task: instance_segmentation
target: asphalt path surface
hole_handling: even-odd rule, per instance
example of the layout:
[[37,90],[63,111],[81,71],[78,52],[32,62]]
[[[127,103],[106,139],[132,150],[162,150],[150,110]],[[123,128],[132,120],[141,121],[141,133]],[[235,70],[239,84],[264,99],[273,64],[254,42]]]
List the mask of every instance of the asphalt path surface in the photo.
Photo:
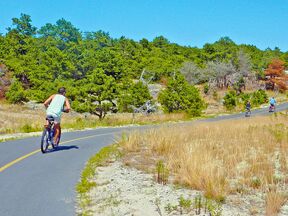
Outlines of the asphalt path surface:
[[[32,137],[23,139],[4,142],[0,143],[0,216],[66,216],[75,215],[75,204],[76,196],[75,187],[80,178],[81,172],[89,158],[96,153],[103,147],[113,143],[121,135],[123,131],[131,131],[137,129],[144,130],[151,127],[159,127],[157,126],[142,126],[140,127],[135,126],[131,127],[101,128],[92,130],[68,132],[62,134],[60,145],[57,150],[44,154],[40,153],[40,137]],[[215,121],[242,118],[246,118],[244,113],[220,116],[215,118],[198,121]],[[251,117],[258,115],[268,115],[268,107],[252,111]],[[288,102],[277,106],[277,111],[282,111],[288,109]],[[183,124],[190,124],[195,122],[196,121],[181,123]]]

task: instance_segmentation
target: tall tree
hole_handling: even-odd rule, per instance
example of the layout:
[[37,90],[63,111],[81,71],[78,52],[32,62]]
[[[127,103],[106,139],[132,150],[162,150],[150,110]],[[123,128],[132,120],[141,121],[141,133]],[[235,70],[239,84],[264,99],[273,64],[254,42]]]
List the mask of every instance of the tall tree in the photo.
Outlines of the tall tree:
[[114,109],[116,105],[114,101],[117,97],[117,86],[115,80],[112,76],[107,76],[102,69],[95,69],[92,74],[88,75],[86,79],[80,80],[76,83],[81,87],[78,87],[80,93],[75,93],[79,95],[75,98],[76,100],[72,104],[73,108],[77,111],[84,112],[89,112],[98,116],[101,121],[105,117],[107,112]]
[[8,32],[14,31],[18,33],[19,34],[27,36],[34,36],[36,33],[37,28],[32,25],[31,23],[32,21],[30,15],[25,14],[21,13],[20,18],[12,18],[12,26],[16,26],[15,27],[11,27],[7,28]]
[[161,48],[169,44],[170,43],[168,39],[163,36],[159,36],[154,38],[152,43],[157,47],[160,47]]
[[229,62],[231,62],[234,64],[236,61],[237,63],[237,56],[238,48],[236,44],[228,37],[223,37],[216,41],[215,43],[211,44],[208,43],[203,46],[202,58],[205,58],[206,61]]
[[104,47],[108,46],[112,46],[113,40],[110,36],[108,32],[105,32],[101,30],[100,30],[96,32],[85,32],[84,34],[84,38],[85,40],[90,42],[89,45],[91,45],[91,42],[95,42],[93,43],[96,44],[98,49]]
[[41,27],[38,33],[40,37],[44,37],[46,38],[50,36],[57,40],[58,40],[59,44],[56,46],[62,50],[63,50],[67,47],[69,42],[78,43],[82,38],[82,36],[80,32],[77,28],[72,25],[72,23],[62,18],[57,21],[55,25],[48,23],[45,26]]
[[287,88],[286,82],[288,79],[288,78],[284,71],[285,67],[284,66],[285,63],[282,60],[278,59],[273,59],[271,63],[269,64],[267,69],[265,70],[265,74],[267,79],[266,84],[266,88],[274,90],[275,86],[282,90],[286,90]]

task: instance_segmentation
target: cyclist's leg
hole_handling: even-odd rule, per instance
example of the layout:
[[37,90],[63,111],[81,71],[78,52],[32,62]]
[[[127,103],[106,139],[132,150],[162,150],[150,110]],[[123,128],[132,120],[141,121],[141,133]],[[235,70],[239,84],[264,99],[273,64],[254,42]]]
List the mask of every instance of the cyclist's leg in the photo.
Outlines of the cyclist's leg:
[[57,141],[60,134],[60,123],[54,123],[55,132],[54,139],[54,140],[55,145]]
[[56,116],[55,118],[54,116],[54,126],[55,130],[54,141],[55,145],[57,141],[60,134],[60,126],[61,118],[60,116]]

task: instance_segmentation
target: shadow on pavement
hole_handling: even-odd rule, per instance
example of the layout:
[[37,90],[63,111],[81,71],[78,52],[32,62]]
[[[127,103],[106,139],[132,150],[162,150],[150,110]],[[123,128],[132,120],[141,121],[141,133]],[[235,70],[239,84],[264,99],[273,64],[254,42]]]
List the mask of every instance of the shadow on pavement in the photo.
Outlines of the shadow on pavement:
[[79,149],[79,147],[74,145],[70,145],[72,146],[59,146],[54,149],[49,150],[51,151],[49,151],[45,153],[50,153],[58,151],[67,150],[75,149]]

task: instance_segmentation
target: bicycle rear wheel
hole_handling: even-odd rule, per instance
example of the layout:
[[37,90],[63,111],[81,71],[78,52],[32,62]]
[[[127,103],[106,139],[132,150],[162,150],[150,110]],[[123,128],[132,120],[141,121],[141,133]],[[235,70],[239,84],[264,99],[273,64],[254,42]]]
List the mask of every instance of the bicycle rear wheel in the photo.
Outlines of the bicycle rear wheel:
[[41,151],[42,153],[46,153],[48,149],[49,145],[49,130],[45,128],[43,131],[41,139]]

